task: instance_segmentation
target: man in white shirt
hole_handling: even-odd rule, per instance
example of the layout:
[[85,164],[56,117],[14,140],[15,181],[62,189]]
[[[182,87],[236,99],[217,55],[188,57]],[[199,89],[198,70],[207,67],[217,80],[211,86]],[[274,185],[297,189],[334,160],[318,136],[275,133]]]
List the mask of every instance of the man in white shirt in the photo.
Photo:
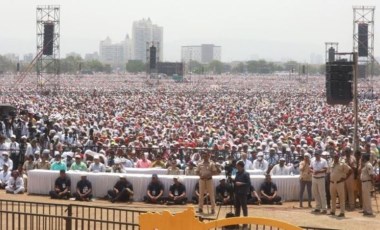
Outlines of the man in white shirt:
[[327,162],[325,159],[321,158],[321,150],[317,150],[316,152],[315,150],[315,160],[311,161],[312,179],[312,190],[316,203],[316,208],[312,211],[315,212],[325,214],[327,213],[326,207],[327,203],[326,199],[325,182],[326,170],[327,172],[328,166]]
[[0,154],[2,157],[0,159],[0,170],[4,169],[3,168],[3,165],[6,164],[8,164],[9,168],[12,169],[13,169],[13,162],[10,158],[9,160],[9,153],[6,151],[2,151],[4,152],[0,152]]
[[94,159],[94,161],[89,167],[89,171],[92,172],[105,172],[105,168],[104,164],[100,162],[100,158],[99,155],[95,155],[93,159]]
[[246,170],[250,170],[252,169],[252,165],[253,165],[251,161],[248,159],[246,158],[248,158],[247,153],[243,152],[241,154],[241,159],[245,164],[244,169]]
[[257,159],[253,161],[253,170],[263,170],[261,171],[266,172],[268,169],[268,163],[267,161],[263,159],[264,155],[263,152],[259,152],[257,155]]
[[290,171],[289,167],[285,166],[285,158],[280,158],[279,163],[274,166],[270,172],[270,174],[271,176],[276,175],[290,175]]
[[11,172],[8,168],[9,168],[8,164],[5,163],[3,166],[3,170],[1,171],[0,172],[0,189],[4,189],[8,184],[9,178],[10,180]]
[[12,175],[9,180],[8,184],[5,188],[7,193],[18,194],[23,193],[25,190],[23,178],[22,178],[17,170],[14,170],[12,173]]
[[12,168],[9,170],[14,170],[18,168],[20,157],[19,155],[20,151],[20,147],[18,142],[16,142],[16,136],[14,135],[11,136],[10,151],[10,158],[13,162],[13,164],[14,168]]

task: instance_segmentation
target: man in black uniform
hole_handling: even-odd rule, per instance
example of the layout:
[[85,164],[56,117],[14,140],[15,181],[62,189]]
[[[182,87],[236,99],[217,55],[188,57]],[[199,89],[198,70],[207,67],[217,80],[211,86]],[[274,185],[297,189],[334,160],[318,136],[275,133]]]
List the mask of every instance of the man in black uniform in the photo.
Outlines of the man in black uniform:
[[159,180],[157,174],[153,174],[152,177],[152,179],[148,186],[147,190],[147,194],[148,195],[144,196],[144,202],[156,204],[154,203],[160,203],[162,204],[164,199],[163,198],[164,188],[162,184]]
[[276,204],[280,205],[282,204],[281,199],[281,197],[277,195],[277,186],[271,180],[271,176],[270,174],[266,174],[265,176],[265,180],[260,187],[261,197],[262,204]]
[[238,161],[236,164],[237,171],[234,182],[235,205],[235,216],[238,217],[240,216],[240,209],[244,210],[243,211],[243,215],[248,217],[247,200],[247,194],[251,185],[250,179],[250,175],[243,169],[245,165],[243,161]]
[[120,178],[121,179],[117,182],[112,190],[108,190],[108,195],[110,198],[110,200],[113,204],[115,201],[119,201],[126,202],[130,201],[131,197],[134,193],[133,192],[133,185],[127,180],[125,175],[121,175]]
[[174,183],[170,186],[169,191],[168,204],[186,204],[187,200],[186,193],[186,189],[184,185],[179,181],[179,176],[178,178],[177,176],[173,178]]
[[65,170],[60,170],[60,175],[55,181],[55,189],[49,192],[51,199],[69,199],[70,197],[70,191],[71,183],[70,178],[66,175]]
[[76,200],[85,201],[91,201],[92,197],[92,185],[90,181],[88,179],[87,181],[87,176],[84,174],[81,175],[81,180],[77,182],[76,191],[73,195],[76,199]]
[[222,179],[220,179],[220,183],[216,188],[216,201],[218,205],[222,204],[224,205],[228,205],[233,203],[232,194],[232,189],[230,185],[226,183],[226,179],[224,178]]

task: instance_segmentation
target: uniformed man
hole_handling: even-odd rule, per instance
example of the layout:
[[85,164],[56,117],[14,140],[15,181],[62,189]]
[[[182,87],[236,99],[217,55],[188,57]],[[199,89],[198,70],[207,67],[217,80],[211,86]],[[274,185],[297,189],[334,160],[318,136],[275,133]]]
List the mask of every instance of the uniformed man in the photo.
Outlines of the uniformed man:
[[374,179],[374,170],[372,165],[370,161],[370,155],[366,153],[362,155],[362,166],[361,173],[360,177],[362,185],[362,193],[363,211],[363,215],[366,216],[372,216],[373,214],[371,202],[371,194],[370,194],[372,187],[372,182]]
[[220,170],[214,162],[210,160],[210,154],[203,151],[201,153],[202,160],[198,165],[196,169],[196,174],[200,176],[199,185],[199,206],[198,212],[203,214],[204,195],[206,191],[210,194],[211,208],[211,214],[215,214],[215,195],[213,183],[212,178],[213,175],[216,175],[220,173]]
[[315,150],[315,160],[313,160],[311,164],[312,180],[312,191],[314,195],[316,203],[316,207],[313,211],[313,212],[325,214],[327,213],[326,208],[326,201],[325,180],[326,173],[328,166],[327,162],[325,159],[321,158],[321,151],[317,150],[316,152]]
[[336,207],[336,196],[338,193],[340,205],[340,213],[337,217],[344,217],[345,215],[345,188],[344,190],[345,183],[344,183],[347,178],[349,178],[352,173],[351,169],[346,163],[338,161],[340,156],[337,152],[334,156],[334,161],[330,168],[330,194],[332,199],[330,215],[335,215]]
[[355,208],[355,182],[354,173],[356,170],[356,160],[352,153],[352,152],[351,148],[347,147],[344,149],[344,153],[345,155],[343,158],[344,162],[351,168],[352,172],[349,177],[345,180],[345,187],[348,198],[349,210],[354,210]]

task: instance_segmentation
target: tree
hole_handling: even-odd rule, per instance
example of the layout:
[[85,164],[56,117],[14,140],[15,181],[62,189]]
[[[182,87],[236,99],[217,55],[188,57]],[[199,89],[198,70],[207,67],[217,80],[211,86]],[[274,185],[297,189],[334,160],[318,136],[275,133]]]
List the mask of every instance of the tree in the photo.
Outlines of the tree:
[[244,73],[246,70],[246,64],[243,62],[239,62],[236,66],[232,68],[232,72],[235,73]]
[[127,64],[126,65],[126,70],[131,73],[136,73],[145,71],[146,67],[144,63],[140,60],[129,60]]
[[222,74],[220,73],[224,72],[224,64],[222,62],[215,60],[214,60],[210,62],[207,67],[208,71],[213,72],[215,74]]

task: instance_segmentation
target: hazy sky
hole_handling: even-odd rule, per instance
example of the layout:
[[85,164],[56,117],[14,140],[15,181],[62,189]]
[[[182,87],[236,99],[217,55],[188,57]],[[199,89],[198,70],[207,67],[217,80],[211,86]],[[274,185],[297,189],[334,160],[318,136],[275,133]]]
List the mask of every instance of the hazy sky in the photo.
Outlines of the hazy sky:
[[[108,35],[115,43],[123,40],[126,34],[130,34],[133,21],[150,17],[154,23],[164,27],[164,60],[169,61],[176,61],[180,60],[181,45],[197,45],[203,43],[210,43],[222,46],[222,61],[247,60],[253,58],[264,58],[272,60],[279,60],[287,58],[299,61],[309,62],[311,52],[324,56],[324,42],[329,41],[339,42],[339,51],[352,51],[353,41],[353,5],[368,5],[377,7],[379,0],[227,0],[88,0],[0,0],[0,54],[15,53],[20,55],[36,52],[36,5],[61,5],[61,57],[65,57],[65,53],[74,52],[82,54],[95,52],[99,50],[99,41],[105,39]],[[376,33],[380,24],[377,20],[378,7],[375,11],[375,56],[380,56],[380,43],[376,42]]]

